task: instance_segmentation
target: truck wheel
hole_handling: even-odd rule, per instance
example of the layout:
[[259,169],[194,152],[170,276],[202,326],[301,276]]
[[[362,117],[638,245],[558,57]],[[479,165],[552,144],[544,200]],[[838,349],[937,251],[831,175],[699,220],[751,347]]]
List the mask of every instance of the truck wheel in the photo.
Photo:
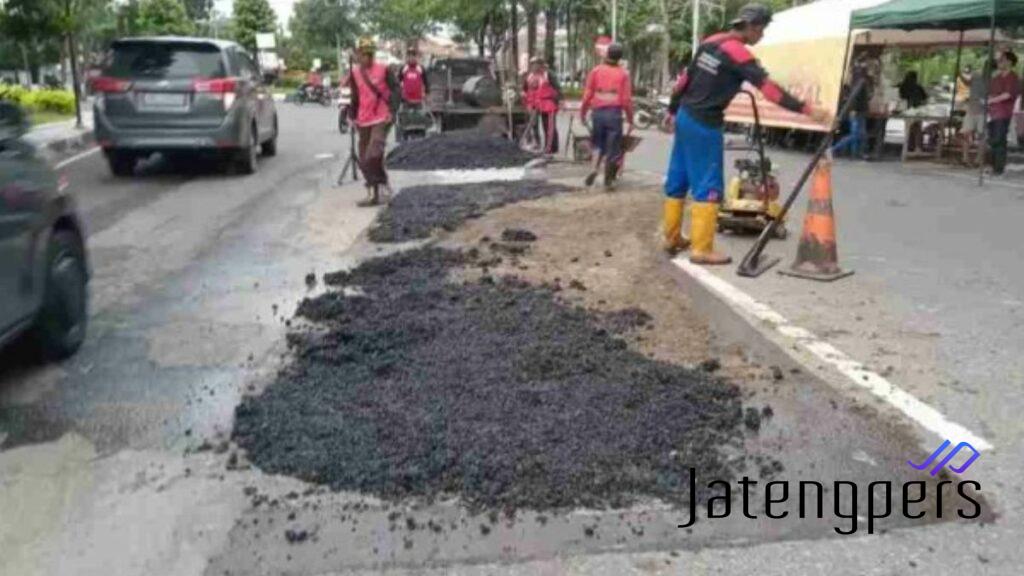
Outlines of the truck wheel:
[[129,177],[133,175],[137,159],[135,155],[120,151],[112,150],[107,153],[107,159],[110,170],[113,175],[117,177]]
[[56,360],[67,358],[78,350],[85,338],[87,321],[87,277],[83,245],[77,233],[65,230],[58,230],[51,236],[47,249],[46,273],[42,305],[37,316],[31,335],[41,354],[46,358]]

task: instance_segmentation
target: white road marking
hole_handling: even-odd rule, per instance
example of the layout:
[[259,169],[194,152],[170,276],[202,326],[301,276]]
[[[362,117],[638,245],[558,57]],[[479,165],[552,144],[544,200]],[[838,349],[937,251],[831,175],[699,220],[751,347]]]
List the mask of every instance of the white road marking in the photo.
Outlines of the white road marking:
[[314,156],[315,159],[318,160],[332,159],[335,158],[335,154],[331,153],[319,153]]
[[59,162],[55,165],[55,169],[60,170],[71,164],[94,154],[100,151],[100,148],[97,146]]
[[806,329],[792,324],[779,313],[701,266],[692,264],[682,257],[672,261],[685,272],[724,299],[735,309],[744,314],[767,324],[780,334],[790,339],[822,361],[828,363],[852,381],[892,406],[923,427],[945,439],[955,442],[967,441],[979,451],[993,449],[993,445],[964,427],[947,419],[943,414],[864,366],[830,344],[822,340]]

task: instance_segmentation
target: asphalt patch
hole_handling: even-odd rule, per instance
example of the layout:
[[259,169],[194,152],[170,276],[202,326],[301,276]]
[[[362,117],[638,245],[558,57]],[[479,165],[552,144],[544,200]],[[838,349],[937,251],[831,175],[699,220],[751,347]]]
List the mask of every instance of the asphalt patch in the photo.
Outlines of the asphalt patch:
[[450,169],[461,170],[516,167],[523,166],[536,157],[522,150],[514,143],[505,138],[491,135],[475,130],[466,130],[432,135],[425,138],[406,141],[394,148],[387,156],[387,164],[389,168],[400,170],[439,170]]
[[689,500],[689,468],[697,468],[703,477],[734,478],[744,464],[741,445],[746,426],[739,388],[710,373],[648,358],[628,346],[624,335],[650,322],[650,316],[635,307],[611,315],[566,303],[550,287],[534,286],[514,276],[480,278],[486,255],[429,247],[370,260],[350,271],[333,274],[331,283],[343,287],[301,302],[297,313],[313,326],[288,334],[294,358],[260,396],[246,398],[236,410],[234,440],[263,472],[288,475],[341,490],[359,491],[393,501],[458,496],[472,509],[618,508],[652,496],[680,506]]
[[436,230],[453,231],[468,219],[481,217],[486,211],[517,202],[533,200],[572,191],[569,187],[536,180],[521,180],[452,185],[429,185],[403,188],[380,214],[375,224],[369,231],[368,236],[371,241],[381,243],[393,243],[428,238]]

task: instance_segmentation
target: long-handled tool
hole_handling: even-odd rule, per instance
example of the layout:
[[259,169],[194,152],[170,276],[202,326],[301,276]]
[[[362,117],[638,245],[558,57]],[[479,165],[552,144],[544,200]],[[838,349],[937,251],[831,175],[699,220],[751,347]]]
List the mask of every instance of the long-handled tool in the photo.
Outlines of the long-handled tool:
[[799,179],[786,199],[777,218],[771,220],[763,230],[755,243],[742,260],[737,270],[738,275],[745,277],[757,277],[778,263],[781,259],[769,257],[762,259],[762,253],[769,240],[775,233],[775,229],[783,220],[805,184],[822,158],[830,148],[837,128],[836,123],[847,115],[852,104],[859,92],[864,89],[865,79],[860,79],[853,86],[829,129],[812,158]]
[[353,181],[358,181],[359,179],[358,170],[359,172],[358,161],[356,153],[356,138],[355,134],[356,130],[355,126],[351,126],[349,130],[350,140],[350,154],[338,178],[338,183],[339,185],[343,184],[347,173],[351,167]]

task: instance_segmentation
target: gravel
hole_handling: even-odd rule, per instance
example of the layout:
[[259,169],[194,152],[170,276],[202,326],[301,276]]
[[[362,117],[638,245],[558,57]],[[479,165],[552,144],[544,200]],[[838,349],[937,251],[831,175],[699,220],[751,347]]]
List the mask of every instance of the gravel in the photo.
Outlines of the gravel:
[[537,199],[571,191],[569,187],[536,180],[522,180],[453,185],[429,185],[404,188],[379,215],[377,221],[368,234],[371,241],[382,243],[394,243],[427,238],[436,230],[452,231],[468,219],[480,217],[484,212],[512,203]]
[[432,135],[426,138],[407,141],[394,148],[387,156],[387,164],[389,168],[400,170],[434,170],[451,169],[462,170],[496,168],[506,168],[523,166],[535,157],[519,148],[516,144],[505,138],[490,135],[474,130],[466,130]]
[[260,396],[247,397],[237,409],[233,439],[263,472],[288,475],[342,490],[360,491],[393,501],[457,496],[472,509],[619,508],[651,496],[679,506],[688,501],[688,470],[694,466],[703,477],[731,479],[743,464],[741,440],[754,418],[743,410],[739,388],[706,371],[653,360],[629,348],[623,336],[652,322],[645,312],[634,307],[608,315],[563,302],[550,287],[531,285],[516,277],[479,277],[490,255],[476,249],[464,252],[435,248],[422,248],[364,262],[354,270],[331,274],[332,291],[301,302],[297,314],[312,322],[312,327],[288,334],[294,359]]

